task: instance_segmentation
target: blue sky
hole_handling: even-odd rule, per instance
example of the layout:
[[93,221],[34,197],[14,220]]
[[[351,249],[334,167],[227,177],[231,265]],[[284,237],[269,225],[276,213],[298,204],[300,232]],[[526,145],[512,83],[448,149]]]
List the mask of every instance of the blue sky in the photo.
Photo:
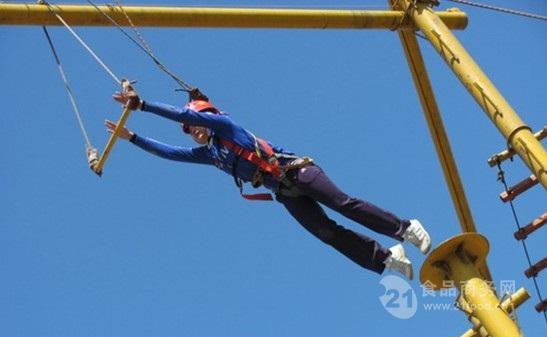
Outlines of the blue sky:
[[[385,292],[381,277],[357,266],[311,236],[294,221],[278,203],[251,203],[240,198],[231,177],[213,168],[180,164],[156,158],[123,141],[117,144],[100,179],[87,168],[82,138],[41,27],[0,27],[0,38],[3,48],[0,64],[0,88],[3,110],[0,127],[3,158],[0,167],[0,241],[1,335],[14,337],[25,336],[341,336],[460,335],[470,326],[462,312],[424,309],[423,302],[451,302],[455,298],[425,298],[416,279],[411,285],[418,297],[418,311],[411,319],[397,319],[385,310],[379,299]],[[312,156],[343,189],[405,217],[422,219],[437,245],[460,230],[397,34],[383,30],[141,29],[157,56],[176,73],[205,91],[217,105],[230,113],[232,118],[259,135],[296,152]],[[485,159],[505,146],[503,138],[426,41],[420,42],[477,227],[490,241],[489,265],[495,280],[514,280],[517,287],[526,287],[533,297],[518,310],[518,319],[526,336],[545,336],[545,320],[532,308],[538,301],[532,282],[523,276],[526,260],[520,244],[511,237],[516,228],[509,207],[498,200],[502,187]],[[455,34],[526,123],[536,130],[545,125],[546,22],[460,6],[469,16],[468,28]],[[102,121],[119,118],[120,108],[109,96],[119,88],[62,27],[50,29],[95,146],[103,148],[107,138]],[[118,76],[139,80],[136,87],[144,99],[183,105],[187,97],[173,91],[175,83],[154,67],[150,60],[115,29],[80,27],[76,29]],[[192,145],[176,124],[136,111],[127,124],[137,132],[172,144]],[[176,5],[343,7],[386,9],[385,1],[343,1],[339,5],[324,1],[207,1],[179,1]],[[545,212],[545,191],[538,185],[516,201],[517,212],[523,225]],[[481,1],[487,3],[547,15],[546,1]],[[527,240],[534,263],[545,256],[546,231],[540,231]],[[513,183],[530,174],[519,159],[504,165],[508,180]],[[378,239],[388,247],[396,242],[329,212],[340,223]],[[424,258],[409,246],[408,251],[418,273]],[[538,279],[544,295],[547,291],[544,274]],[[443,2],[441,8],[455,7],[453,3]],[[175,4],[148,0],[146,4]]]

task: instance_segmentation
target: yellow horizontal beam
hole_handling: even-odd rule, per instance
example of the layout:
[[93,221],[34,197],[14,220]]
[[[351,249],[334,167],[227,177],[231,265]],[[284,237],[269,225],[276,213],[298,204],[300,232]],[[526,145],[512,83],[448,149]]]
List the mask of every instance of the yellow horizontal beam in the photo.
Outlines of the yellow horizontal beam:
[[[177,7],[123,6],[123,10],[127,13],[136,26],[161,27],[197,27],[220,28],[278,28],[341,29],[414,29],[413,23],[406,20],[401,24],[404,15],[402,11],[331,10],[321,9],[212,8]],[[61,25],[45,4],[14,4],[0,3],[0,25]],[[97,9],[90,5],[54,5],[55,10],[72,26],[113,26]],[[464,29],[467,24],[467,17],[465,13],[456,10],[435,12],[450,29]],[[129,24],[121,9],[116,6],[97,6],[124,27]]]

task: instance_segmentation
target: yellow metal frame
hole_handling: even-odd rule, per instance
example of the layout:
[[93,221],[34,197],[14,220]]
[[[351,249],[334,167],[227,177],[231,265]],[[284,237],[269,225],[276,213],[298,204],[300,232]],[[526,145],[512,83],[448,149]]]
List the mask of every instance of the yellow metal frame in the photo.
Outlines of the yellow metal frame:
[[[446,134],[417,40],[411,31],[399,31],[399,35],[408,63],[441,164],[463,233],[449,239],[433,250],[421,268],[420,275],[421,282],[434,289],[445,288],[445,281],[451,281],[448,286],[454,286],[460,290],[460,305],[475,327],[464,334],[475,336],[477,331],[482,335],[496,337],[513,337],[520,336],[519,328],[503,308],[497,298],[495,292],[487,282],[492,279],[486,260],[488,249],[488,240],[478,234],[471,213]],[[484,83],[490,82],[461,46],[449,30],[438,19],[426,4],[407,0],[401,1],[389,1],[392,5],[404,10],[422,31],[462,81],[469,88],[479,88],[485,104],[481,106],[488,112],[488,104],[510,109],[509,105],[491,98],[485,99],[484,86],[495,92],[494,86],[479,85],[474,81],[472,86],[467,83],[468,78],[478,78]],[[510,143],[514,137],[528,130],[521,121],[517,126],[516,114],[510,110],[492,119]],[[541,164],[539,170],[533,161],[526,162],[531,169],[541,172]],[[509,137],[502,130],[514,128]],[[466,64],[459,67],[464,60]]]
[[[291,28],[300,29],[304,28],[327,29],[415,29],[411,21],[402,23],[405,14],[400,11],[331,10],[323,9],[288,9],[246,8],[171,7],[133,6],[123,6],[123,10],[129,15],[135,26],[170,27],[275,28]],[[59,25],[58,21],[45,5],[35,4],[8,4],[0,3],[0,25]],[[87,5],[55,5],[51,6],[62,15],[69,25],[80,26],[113,26],[95,7]],[[464,29],[467,25],[467,17],[464,13],[457,11],[438,12],[440,18],[452,29]],[[128,25],[127,20],[118,6],[97,6],[122,25]]]
[[[519,290],[502,301],[500,305],[501,309],[509,314],[510,314],[523,303],[530,298],[530,294],[524,288],[520,288]],[[486,335],[488,333],[482,325],[482,324],[474,319],[470,319],[475,325],[475,327],[465,332],[461,337],[478,337]]]
[[[123,11],[118,7],[100,6],[101,10],[107,13],[121,25],[129,25],[124,15],[124,11],[129,15],[136,26],[173,27],[288,28],[303,29],[390,29],[398,31],[449,189],[463,233],[449,239],[434,250],[427,259],[422,268],[420,278],[422,282],[433,282],[433,288],[439,288],[443,280],[457,281],[460,292],[460,303],[477,329],[468,331],[465,336],[488,333],[492,337],[519,336],[518,328],[508,315],[507,303],[514,305],[529,295],[521,293],[509,302],[499,302],[493,290],[485,281],[492,279],[486,263],[488,240],[476,233],[476,229],[434,95],[417,41],[413,34],[416,29],[420,29],[503,135],[510,149],[519,155],[543,186],[547,189],[547,153],[538,140],[454,36],[449,29],[464,29],[467,24],[467,15],[457,10],[434,12],[426,0],[394,0],[398,7],[391,11],[280,9],[158,7],[124,6]],[[58,21],[47,6],[28,4],[8,4],[0,3],[0,25],[59,25]],[[112,26],[99,11],[91,6],[69,5],[52,6],[63,16],[70,25],[89,26]],[[129,109],[125,107],[117,126],[111,136],[102,155],[92,169],[100,175],[105,163],[130,113]]]
[[[510,148],[496,154],[492,156],[488,159],[488,164],[492,167],[496,166],[497,164],[502,162],[508,159],[514,157],[515,153],[514,149]],[[535,133],[534,132],[534,137],[539,141],[540,141],[547,137],[547,126],[544,126],[541,130]]]
[[431,9],[425,2],[402,0],[403,8],[412,20],[427,38],[474,98],[507,141],[508,145],[517,153],[547,191],[547,151],[534,136],[529,126],[526,125],[472,58],[448,28]]
[[[441,115],[420,49],[418,42],[413,32],[409,31],[399,31],[398,33],[407,61],[424,113],[429,129],[447,184],[460,225],[462,232],[475,232],[477,231],[461,180],[458,171]],[[492,280],[491,272],[484,260],[479,267],[481,272],[487,280]],[[398,1],[391,1],[392,7]]]
[[418,43],[413,32],[399,31],[399,35],[417,91],[429,128],[448,186],[463,232],[475,232],[476,229],[466,197],[465,193],[452,152],[450,145],[439,110]]
[[479,266],[485,262],[489,248],[489,244],[485,237],[477,233],[463,233],[449,239],[441,244],[429,255],[424,263],[420,272],[420,281],[425,285],[433,289],[439,289],[455,287],[461,291],[458,301],[461,309],[467,314],[474,325],[479,327],[493,337],[520,337],[519,328],[504,309],[492,289],[479,270]]

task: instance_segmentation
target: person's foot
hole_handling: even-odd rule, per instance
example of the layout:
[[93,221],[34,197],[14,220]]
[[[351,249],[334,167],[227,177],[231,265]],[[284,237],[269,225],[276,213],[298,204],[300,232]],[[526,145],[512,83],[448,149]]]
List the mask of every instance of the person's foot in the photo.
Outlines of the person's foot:
[[414,279],[413,278],[413,268],[411,263],[408,259],[405,254],[404,247],[400,244],[399,244],[388,249],[392,253],[384,262],[386,269],[403,274],[406,277],[410,280]]
[[415,245],[423,254],[427,254],[431,246],[431,240],[430,236],[418,220],[414,219],[410,221],[410,226],[406,230],[402,236],[404,240],[409,242]]

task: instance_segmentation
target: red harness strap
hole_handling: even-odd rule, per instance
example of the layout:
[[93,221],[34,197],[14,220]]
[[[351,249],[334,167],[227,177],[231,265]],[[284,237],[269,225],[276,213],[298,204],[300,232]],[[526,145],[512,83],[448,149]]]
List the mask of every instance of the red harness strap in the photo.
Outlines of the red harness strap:
[[264,152],[268,157],[267,159],[263,158],[260,153],[258,146],[255,152],[248,150],[226,139],[220,139],[220,143],[227,148],[232,151],[238,156],[253,163],[262,170],[266,172],[271,174],[275,179],[280,180],[282,175],[282,172],[278,162],[274,155],[274,152],[267,142],[259,138],[256,138],[257,142],[261,145]]
[[[257,166],[260,170],[271,174],[276,180],[281,181],[283,173],[272,148],[267,142],[262,139],[255,137],[257,143],[255,152],[246,149],[236,144],[229,140],[221,138],[220,141],[221,145],[227,148],[233,152],[239,157],[251,162]],[[242,186],[238,184],[239,185],[242,197],[249,200],[273,200],[272,195],[268,193],[252,194],[244,194],[242,191]],[[260,145],[267,158],[265,158],[261,155],[259,145]]]
[[241,196],[246,199],[248,200],[261,201],[273,201],[273,196],[269,193],[248,194],[247,194],[241,193]]

